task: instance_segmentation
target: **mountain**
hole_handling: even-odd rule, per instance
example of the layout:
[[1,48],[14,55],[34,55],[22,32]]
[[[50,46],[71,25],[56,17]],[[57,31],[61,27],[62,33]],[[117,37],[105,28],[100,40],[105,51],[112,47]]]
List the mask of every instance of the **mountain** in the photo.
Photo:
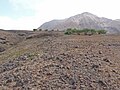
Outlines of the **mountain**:
[[119,33],[120,31],[120,21],[119,19],[115,20],[110,19],[102,17],[99,17],[95,15],[88,12],[84,12],[84,13],[73,16],[62,20],[53,20],[45,23],[41,25],[38,29],[47,30],[45,29],[52,30],[58,30],[63,31],[67,29],[68,28],[74,28],[81,29],[85,28],[98,29],[102,29],[107,30],[107,33],[111,33],[111,34],[115,33]]

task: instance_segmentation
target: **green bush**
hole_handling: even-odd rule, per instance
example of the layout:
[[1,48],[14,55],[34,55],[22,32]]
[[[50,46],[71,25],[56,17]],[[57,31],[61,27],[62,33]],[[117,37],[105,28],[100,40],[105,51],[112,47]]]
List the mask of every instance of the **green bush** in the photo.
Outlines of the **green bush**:
[[68,28],[65,33],[65,34],[69,35],[75,33],[76,31],[76,29],[74,29]]
[[100,34],[106,34],[108,32],[104,30],[98,30],[97,33]]
[[69,35],[73,33],[70,32],[66,32],[63,34]]
[[65,33],[63,34],[69,35],[73,34],[77,34],[80,35],[81,34],[88,35],[101,34],[106,34],[107,31],[103,30],[102,30],[88,29],[86,28],[81,30],[77,29],[73,28],[75,29],[69,28],[65,31]]

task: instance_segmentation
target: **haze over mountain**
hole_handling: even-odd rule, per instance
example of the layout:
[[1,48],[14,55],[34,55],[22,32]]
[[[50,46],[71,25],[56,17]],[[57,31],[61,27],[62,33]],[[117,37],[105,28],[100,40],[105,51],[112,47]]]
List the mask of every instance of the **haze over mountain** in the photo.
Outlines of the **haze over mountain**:
[[111,34],[115,33],[119,33],[120,31],[120,21],[119,19],[115,20],[110,19],[102,17],[99,17],[95,15],[88,12],[84,12],[84,13],[73,16],[65,19],[59,20],[53,20],[45,23],[41,25],[38,29],[47,30],[45,29],[52,30],[58,30],[63,31],[67,29],[68,28],[74,28],[81,29],[85,28],[94,29],[98,29],[96,30],[103,29],[108,31],[106,32]]

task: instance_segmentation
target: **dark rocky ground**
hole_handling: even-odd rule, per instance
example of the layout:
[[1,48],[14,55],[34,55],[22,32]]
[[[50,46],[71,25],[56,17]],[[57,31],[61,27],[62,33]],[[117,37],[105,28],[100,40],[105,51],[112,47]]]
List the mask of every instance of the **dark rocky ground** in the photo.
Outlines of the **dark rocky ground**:
[[17,38],[20,40],[16,44],[7,48],[5,48],[5,51],[0,52],[0,61],[1,59],[0,68],[0,90],[120,90],[120,36],[118,35],[97,35],[91,36],[69,35],[63,35],[63,33],[59,32],[35,32],[28,34],[21,36],[23,37]]

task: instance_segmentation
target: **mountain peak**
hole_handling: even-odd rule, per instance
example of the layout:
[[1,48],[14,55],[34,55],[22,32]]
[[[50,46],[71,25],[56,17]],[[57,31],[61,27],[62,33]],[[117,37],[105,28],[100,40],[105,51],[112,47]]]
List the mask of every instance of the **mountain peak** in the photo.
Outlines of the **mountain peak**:
[[99,17],[91,13],[87,12],[83,12],[83,13],[75,15],[76,16],[69,17],[72,18],[78,18],[76,19],[81,18],[85,17],[83,18],[91,17],[92,18]]
[[87,12],[84,12],[80,14],[84,15],[91,15],[91,13]]
[[91,13],[87,12],[84,12],[79,15],[88,16],[93,16],[97,17],[97,16]]

